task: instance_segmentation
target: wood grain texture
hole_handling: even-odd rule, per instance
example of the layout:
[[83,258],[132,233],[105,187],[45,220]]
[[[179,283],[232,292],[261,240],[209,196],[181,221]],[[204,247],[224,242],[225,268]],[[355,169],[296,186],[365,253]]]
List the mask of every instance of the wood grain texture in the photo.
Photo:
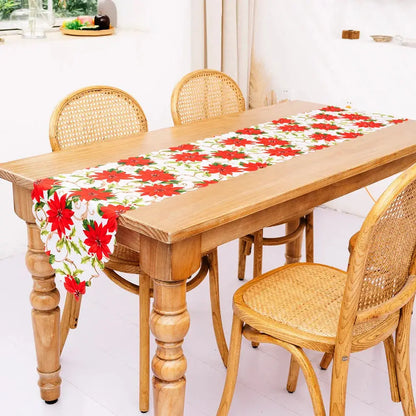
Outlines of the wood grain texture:
[[60,296],[55,284],[55,275],[49,263],[48,258],[44,252],[44,245],[40,238],[40,232],[35,223],[27,223],[28,231],[28,250],[26,256],[26,265],[33,278],[33,289],[30,295],[30,299],[32,307],[32,321],[36,351],[37,361],[37,369],[39,376],[38,384],[40,388],[41,398],[47,402],[54,402],[59,398],[60,392],[61,379],[59,375],[60,371],[60,338],[59,334],[60,320],[60,313],[59,304]]
[[79,295],[78,301],[72,293],[67,292],[66,295],[64,309],[62,313],[61,321],[60,326],[60,353],[62,354],[63,349],[70,329],[74,329],[77,328],[80,311],[82,300],[82,295]]
[[[154,374],[155,412],[157,416],[178,416],[183,414],[186,361],[182,349],[182,343],[189,326],[185,297],[186,289],[185,279],[199,268],[201,256],[223,243],[274,224],[302,215],[313,207],[396,173],[410,166],[416,159],[416,121],[408,121],[320,151],[300,156],[276,165],[128,212],[120,217],[117,239],[127,246],[141,252],[140,259],[144,272],[154,279],[154,308],[149,321],[158,345],[152,366]],[[319,104],[299,102],[287,102],[276,106],[253,110],[185,126],[165,129],[93,145],[0,164],[0,177],[13,183],[15,211],[25,221],[33,223],[31,191],[35,180],[169,147],[228,132],[255,124],[320,108]],[[358,280],[352,278],[347,288],[349,292],[345,299],[348,305],[341,315],[338,340],[341,347],[334,351],[335,337],[318,337],[307,340],[304,347],[335,354],[333,374],[339,382],[333,392],[336,398],[333,415],[343,414],[343,393],[350,350],[364,348],[377,341],[383,341],[381,332],[388,337],[398,324],[395,316],[381,329],[361,339],[351,336],[352,324],[350,318],[356,313]],[[59,311],[56,325],[56,299],[52,273],[48,270],[40,273],[33,272],[36,292],[32,299],[35,311],[34,328],[48,328],[46,332],[35,332],[35,336],[43,343],[52,333],[50,348],[40,346],[38,360],[46,370],[39,366],[41,377],[53,397],[59,395]],[[259,325],[259,329],[265,331],[271,326],[254,318],[243,307],[238,312],[238,318]],[[402,341],[398,357],[406,369],[406,342]],[[367,247],[358,240],[353,255],[357,259]],[[285,342],[297,342],[302,334],[295,332],[290,336],[286,334]],[[352,262],[351,273],[361,273],[357,260]],[[406,389],[407,376],[399,382],[399,388]],[[36,266],[36,255],[31,257],[31,264]],[[411,403],[406,403],[406,408],[412,409]]]
[[150,304],[151,282],[150,277],[144,274],[139,274],[139,281],[140,290],[139,303],[139,329],[140,327],[139,364],[140,368],[139,373],[140,374],[139,381],[140,388],[139,389],[139,408],[141,412],[147,412],[149,409],[149,397],[150,365],[150,329],[149,325],[150,315]]
[[190,322],[189,314],[186,308],[186,281],[168,282],[154,280],[154,301],[150,319],[150,327],[156,340],[157,346],[156,354],[152,360],[154,404],[155,416],[182,416],[184,409],[185,383],[186,359],[183,353],[182,346],[183,340],[189,328]]
[[209,265],[210,292],[211,308],[213,326],[218,348],[221,356],[222,361],[225,367],[227,367],[228,357],[228,347],[226,342],[222,323],[220,303],[219,286],[218,250],[214,250],[206,255]]
[[[391,183],[370,211],[357,235],[346,272],[328,266],[312,263],[294,263],[273,270],[257,277],[239,288],[233,297],[234,327],[238,327],[235,320],[239,319],[243,326],[242,334],[253,343],[272,343],[287,349],[292,355],[287,387],[289,392],[295,391],[298,375],[298,366],[303,370],[316,415],[325,415],[321,395],[314,371],[302,348],[326,352],[320,366],[325,369],[333,358],[329,411],[331,416],[345,416],[347,381],[351,353],[367,349],[384,341],[392,400],[401,402],[405,416],[416,414],[411,381],[409,356],[410,324],[416,288],[415,280],[416,272],[416,230],[413,225],[416,214],[416,163]],[[220,409],[228,410],[235,381],[226,381]],[[232,368],[226,378],[234,377],[238,369]],[[235,358],[231,347],[228,362],[233,362]],[[240,344],[240,333],[232,335]],[[396,340],[395,344],[392,335],[396,330]]]
[[386,358],[389,377],[390,388],[391,394],[391,398],[393,402],[400,402],[400,394],[398,389],[397,374],[396,369],[395,346],[393,336],[389,336],[384,342],[384,346]]
[[[304,204],[300,216],[310,208],[404,169],[416,160],[416,121],[407,122],[371,133],[357,140],[342,143],[324,150],[299,156],[290,160],[213,185],[125,213],[118,221],[121,225],[161,241],[171,243],[212,229],[298,198],[314,195],[313,199]],[[273,119],[321,108],[319,104],[294,101],[231,115],[217,119],[145,133],[111,142],[96,144],[92,153],[90,144],[76,149],[0,164],[0,177],[31,189],[34,180],[74,170],[197,140]],[[258,228],[242,232],[240,236],[277,222],[275,218],[268,224],[262,224]],[[290,217],[286,211],[282,221]],[[390,165],[389,169],[376,170]],[[211,245],[206,251],[216,247]]]

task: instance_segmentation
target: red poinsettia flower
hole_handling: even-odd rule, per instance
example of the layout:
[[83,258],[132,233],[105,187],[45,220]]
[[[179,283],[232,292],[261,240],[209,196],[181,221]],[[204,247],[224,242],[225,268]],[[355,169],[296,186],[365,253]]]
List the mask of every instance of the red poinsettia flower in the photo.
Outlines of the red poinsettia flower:
[[198,188],[206,187],[211,184],[215,184],[218,183],[218,180],[203,180],[205,181],[195,183],[195,186],[200,187]]
[[218,151],[213,154],[213,156],[229,160],[238,159],[242,159],[247,157],[247,154],[241,152],[225,150],[223,151]]
[[107,227],[94,221],[93,224],[90,223],[84,226],[85,228],[84,233],[87,238],[83,241],[89,247],[88,252],[90,254],[95,254],[98,260],[102,260],[103,256],[108,257],[111,253],[108,245],[111,240],[111,236]]
[[337,126],[332,124],[320,123],[315,123],[310,126],[316,129],[327,130],[336,130],[340,128],[340,127]]
[[265,133],[259,129],[253,128],[243,128],[245,129],[237,130],[236,133],[242,134],[253,135]]
[[314,145],[316,146],[308,147],[312,150],[320,150],[322,149],[330,147],[327,145]]
[[279,124],[294,123],[294,120],[293,120],[286,118],[280,118],[277,120],[273,120],[271,121],[275,124]]
[[169,150],[174,151],[194,151],[198,149],[199,148],[195,145],[189,144],[183,144],[178,146],[172,147],[170,147]]
[[85,294],[86,286],[86,285],[85,281],[81,281],[77,280],[72,276],[68,274],[65,278],[64,285],[65,289],[70,293],[74,294],[76,301],[78,301],[80,296],[81,295]]
[[339,117],[334,115],[328,114],[327,114],[321,113],[323,114],[318,114],[313,117],[316,119],[333,120],[338,118]]
[[267,150],[267,153],[272,156],[293,156],[300,153],[300,150],[296,149],[288,148],[273,148],[275,149],[271,149]]
[[339,107],[333,106],[326,106],[328,107],[321,108],[320,111],[335,112],[345,111],[346,110]]
[[43,196],[45,190],[47,190],[51,189],[53,185],[57,183],[54,179],[48,178],[44,179],[42,179],[34,181],[33,189],[31,194],[32,200],[37,200],[35,201],[40,202],[40,200]]
[[240,146],[244,146],[248,145],[253,144],[253,141],[242,138],[236,137],[230,137],[232,138],[228,138],[221,140],[221,144],[222,143],[226,145],[233,145],[238,147]]
[[144,166],[155,163],[150,159],[145,157],[140,156],[138,157],[130,157],[127,159],[123,159],[118,161],[117,163],[126,165],[135,166]]
[[356,138],[363,135],[363,133],[355,132],[345,132],[341,134],[342,139],[343,138],[346,138],[351,139]]
[[130,208],[122,205],[108,205],[106,206],[101,206],[100,209],[103,218],[108,219],[107,226],[110,232],[116,231],[117,225],[117,219],[119,215],[129,210],[130,210]]
[[106,200],[112,197],[114,197],[114,194],[107,190],[103,188],[99,189],[95,188],[82,188],[80,189],[75,191],[71,193],[70,197],[77,197],[82,200],[88,201],[93,200]]
[[98,172],[90,176],[91,178],[99,180],[104,180],[108,182],[118,182],[122,180],[128,180],[134,178],[134,176],[125,172],[116,170],[107,170],[102,172]]
[[256,170],[264,168],[268,166],[268,164],[259,162],[252,162],[250,163],[244,163],[240,166],[242,166],[244,171],[256,171]]
[[176,179],[175,178],[175,176],[162,170],[141,170],[143,171],[139,171],[136,177],[141,180],[145,182],[149,181],[152,182],[160,181],[164,182],[172,180]]
[[289,142],[285,140],[277,139],[279,138],[269,137],[259,137],[255,139],[261,144],[265,146],[284,146],[289,144]]
[[165,185],[161,184],[154,184],[156,185],[151,185],[142,187],[139,192],[143,195],[152,196],[170,196],[178,194],[180,194],[180,191],[184,189],[181,187],[174,187],[173,184],[169,184]]
[[355,123],[358,127],[362,127],[377,128],[382,127],[385,125],[383,124],[378,122],[370,121],[363,121],[361,122]]
[[397,124],[403,123],[404,122],[408,120],[407,118],[403,119],[395,119],[390,121],[390,123]]
[[279,127],[280,130],[287,132],[295,131],[296,132],[300,132],[304,131],[308,129],[308,127],[295,124],[287,124]]
[[333,135],[322,133],[316,133],[310,136],[310,137],[315,140],[322,140],[329,141],[333,141],[340,138],[341,137]]
[[214,163],[210,165],[203,168],[206,171],[213,174],[218,173],[222,175],[230,175],[234,173],[242,171],[241,170],[241,169],[237,167],[229,165],[219,164]]
[[342,117],[349,120],[369,120],[370,118],[370,117],[358,114],[343,114]]
[[53,198],[49,200],[49,209],[46,213],[48,217],[48,222],[52,224],[51,231],[57,231],[60,239],[64,234],[65,236],[66,229],[70,229],[73,224],[72,217],[74,213],[67,205],[67,195],[65,194],[60,197],[55,191]]
[[180,153],[172,155],[171,158],[179,162],[180,161],[185,161],[183,162],[192,161],[203,161],[203,160],[208,158],[207,154],[203,154],[198,152],[193,152],[191,153]]

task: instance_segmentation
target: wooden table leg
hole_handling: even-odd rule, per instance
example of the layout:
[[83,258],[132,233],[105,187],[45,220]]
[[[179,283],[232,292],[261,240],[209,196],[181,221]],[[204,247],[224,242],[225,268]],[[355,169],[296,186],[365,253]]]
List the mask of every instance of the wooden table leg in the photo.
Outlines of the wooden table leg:
[[182,348],[183,341],[190,325],[190,318],[186,306],[186,281],[188,277],[199,269],[201,261],[201,246],[200,237],[195,237],[172,244],[165,244],[144,235],[140,239],[140,256],[142,270],[153,279],[153,308],[150,318],[150,327],[155,337],[157,345],[156,353],[152,361],[153,378],[154,412],[155,416],[183,416],[184,412],[185,390],[186,385],[185,374],[187,363]]
[[154,280],[154,302],[150,320],[150,327],[156,339],[157,347],[156,353],[152,361],[154,402],[155,416],[182,416],[184,411],[185,388],[186,384],[184,375],[186,370],[187,364],[182,348],[183,340],[189,328],[190,318],[186,306],[186,281],[174,282],[166,282]]
[[55,284],[55,275],[49,263],[48,258],[44,251],[44,245],[40,238],[40,231],[36,224],[32,223],[27,223],[28,235],[28,250],[26,256],[26,265],[33,278],[33,289],[30,296],[31,304],[33,308],[32,313],[32,320],[37,359],[39,378],[38,384],[40,388],[41,398],[49,404],[55,403],[58,399],[60,395],[60,391],[61,379],[59,375],[60,369],[60,337],[59,333],[60,325],[60,313],[59,304],[60,296]]
[[[299,262],[301,257],[302,239],[302,233],[301,236],[296,240],[286,244],[286,251],[285,255],[287,264]],[[289,234],[293,232],[298,228],[300,223],[300,219],[296,219],[286,223],[286,234]]]

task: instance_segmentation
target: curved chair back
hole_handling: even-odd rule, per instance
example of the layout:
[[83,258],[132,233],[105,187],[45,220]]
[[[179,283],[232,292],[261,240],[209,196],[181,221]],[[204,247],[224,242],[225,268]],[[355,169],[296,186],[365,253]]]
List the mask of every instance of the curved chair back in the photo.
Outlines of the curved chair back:
[[[390,185],[379,199],[366,218],[358,235],[355,247],[350,259],[348,270],[348,277],[340,317],[339,332],[345,330],[342,321],[348,317],[355,316],[355,325],[367,321],[385,318],[400,309],[413,299],[416,289],[416,164],[406,171]],[[338,332],[338,339],[342,337]]]
[[147,120],[141,107],[135,99],[127,93],[120,89],[108,86],[91,86],[76,91],[66,97],[55,109],[50,120],[49,134],[52,150],[54,151],[85,144],[118,138],[147,131]]
[[171,109],[173,121],[175,125],[179,125],[222,116],[223,115],[245,111],[245,102],[244,97],[240,89],[234,80],[224,73],[213,70],[205,69],[192,72],[183,77],[176,86],[173,91],[171,101]]

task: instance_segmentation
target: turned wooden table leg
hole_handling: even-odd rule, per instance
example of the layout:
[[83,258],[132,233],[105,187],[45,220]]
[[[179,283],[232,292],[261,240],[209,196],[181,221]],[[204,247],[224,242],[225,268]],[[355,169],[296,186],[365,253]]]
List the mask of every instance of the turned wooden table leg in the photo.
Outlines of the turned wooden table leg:
[[26,265],[33,278],[33,289],[30,296],[31,304],[33,308],[32,313],[32,320],[37,359],[39,378],[38,384],[40,388],[41,398],[49,404],[55,403],[58,399],[60,395],[60,391],[61,379],[59,375],[60,369],[60,337],[59,333],[60,321],[60,315],[59,304],[60,296],[55,284],[55,278],[53,270],[48,262],[48,258],[44,251],[44,245],[40,238],[40,232],[36,224],[31,223],[27,223],[28,231],[28,250],[26,256]]
[[153,378],[154,412],[155,416],[182,416],[184,412],[185,390],[186,384],[185,375],[187,364],[182,348],[183,341],[190,325],[190,318],[186,306],[186,279],[199,269],[201,261],[201,243],[199,235],[173,244],[165,244],[142,234],[140,242],[140,259],[143,273],[145,273],[153,279],[153,308],[150,318],[150,327],[155,338],[157,346],[156,353],[152,361]]
[[154,403],[155,416],[182,416],[184,411],[184,403],[186,382],[184,377],[187,365],[186,359],[183,353],[182,346],[183,340],[189,328],[190,318],[186,306],[186,281],[172,282],[166,282],[154,280],[154,302],[150,320],[150,327],[156,339],[157,349],[152,362]]
[[[285,255],[287,264],[299,262],[301,257],[302,239],[302,234],[297,240],[290,242],[286,244],[286,251]],[[296,219],[286,223],[286,234],[289,234],[293,232],[298,228],[300,223],[300,219]]]

